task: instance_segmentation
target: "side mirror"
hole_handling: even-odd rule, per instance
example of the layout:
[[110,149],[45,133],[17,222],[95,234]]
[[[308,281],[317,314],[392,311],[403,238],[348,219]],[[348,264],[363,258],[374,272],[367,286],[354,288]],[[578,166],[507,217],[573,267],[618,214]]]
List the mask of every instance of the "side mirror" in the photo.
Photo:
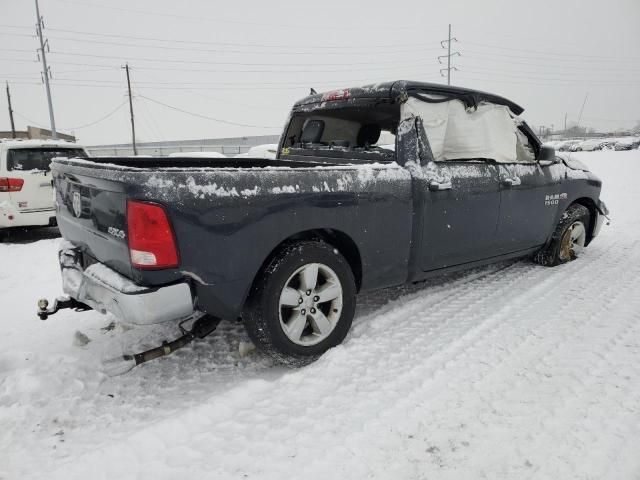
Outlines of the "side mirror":
[[538,163],[542,166],[549,166],[556,163],[556,157],[555,150],[553,147],[542,145],[538,157]]

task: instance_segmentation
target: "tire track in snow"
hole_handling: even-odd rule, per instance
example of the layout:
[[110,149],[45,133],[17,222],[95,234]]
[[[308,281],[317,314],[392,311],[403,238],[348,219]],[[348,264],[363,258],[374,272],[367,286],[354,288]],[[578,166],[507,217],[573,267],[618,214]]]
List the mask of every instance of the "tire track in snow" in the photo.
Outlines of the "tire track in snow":
[[[552,339],[556,339],[558,333],[562,334],[558,337],[563,340],[559,343],[555,342],[549,345],[542,342],[537,350],[525,348],[526,344],[522,344],[518,345],[517,352],[513,350],[512,342],[508,342],[509,349],[513,358],[517,353],[516,361],[523,363],[522,353],[529,353],[529,361],[533,366],[534,371],[537,363],[536,360],[555,354],[555,352],[565,352],[564,346],[571,342],[572,336],[567,333],[578,334],[585,329],[587,325],[572,321],[567,324],[559,321],[558,324],[564,332],[554,332],[553,330],[554,322],[546,322],[547,325],[539,326],[530,332],[530,339],[528,343],[534,342],[544,334],[544,328],[551,327],[552,335],[547,335]],[[570,385],[572,378],[563,379],[563,383],[554,386],[554,389],[549,393],[556,397],[560,394],[571,400],[555,399],[559,404],[558,413],[550,416],[549,422],[553,423],[554,418],[564,418],[571,417],[572,410],[575,406],[581,387],[580,379],[584,377],[589,381],[593,378],[592,374],[585,374],[585,369],[589,366],[581,366],[582,370],[578,369],[576,373],[582,373],[582,377],[573,375],[578,379],[578,385]],[[512,399],[509,398],[509,392],[514,389],[514,384],[504,383],[504,391],[498,392],[492,391],[493,397],[489,399],[482,399],[488,404],[486,409],[493,418],[500,418],[495,412],[499,412],[502,405],[509,406],[513,404]],[[491,375],[498,378],[509,378],[509,375],[504,375],[505,372],[501,370],[505,363],[499,363],[496,357],[488,355],[486,359],[487,365],[491,365]],[[628,294],[635,288],[632,281],[631,281],[628,287],[617,293],[617,296]],[[590,316],[589,321],[597,321],[599,314],[605,311],[608,305],[603,305],[598,313],[594,313]],[[531,415],[532,405],[527,405],[522,410],[528,412],[527,419],[534,420],[536,417]],[[538,393],[540,385],[539,383],[531,385],[531,394]],[[633,280],[638,271],[637,267],[632,273],[626,273],[626,277],[630,280]],[[575,298],[575,302],[579,302],[580,298],[571,291],[567,297],[570,300]],[[572,478],[572,475],[559,475],[557,473],[549,478]],[[564,310],[570,310],[574,308],[574,302],[569,302],[564,306]],[[564,313],[562,308],[556,317],[556,314],[551,318],[562,320]],[[477,435],[486,437],[487,432],[481,429]],[[629,332],[637,339],[638,333],[637,329]],[[530,425],[522,425],[524,431],[531,431]],[[556,445],[559,438],[557,437],[555,442],[548,442],[551,438],[547,438],[547,444]],[[588,291],[589,295],[593,296],[595,288],[595,286]],[[476,465],[476,468],[469,470],[477,472],[483,470]],[[526,402],[527,396],[520,395],[520,400]],[[509,432],[510,436],[509,438],[513,440],[513,427]],[[530,476],[519,473],[518,477],[527,478]],[[516,470],[517,465],[512,465],[511,474]],[[492,451],[488,451],[484,454],[491,458]],[[528,467],[522,469],[531,472],[532,464]],[[469,392],[465,390],[463,396],[469,398]],[[526,375],[525,380],[532,375],[525,370]],[[622,326],[617,329],[629,330],[626,326]],[[544,382],[547,375],[540,376]],[[470,380],[477,382],[478,378],[472,378]],[[465,385],[465,382],[458,382],[458,385]],[[498,463],[495,454],[492,458]],[[530,463],[529,460],[523,460],[523,465],[525,462]],[[563,359],[560,356],[556,363]],[[526,455],[518,458],[526,459]],[[583,287],[576,286],[575,290]],[[588,394],[585,398],[591,398]],[[441,424],[437,426],[441,430]],[[454,425],[450,428],[455,430]],[[581,361],[585,360],[583,355]],[[537,377],[535,381],[540,381]],[[517,380],[522,384],[522,380]],[[580,454],[577,459],[581,459]]]
[[[417,300],[398,308],[391,317],[409,317],[409,322],[389,335],[390,341],[371,344],[377,340],[372,330],[380,330],[373,325],[316,364],[282,378],[273,385],[257,384],[253,393],[261,398],[250,407],[239,405],[239,410],[232,409],[227,412],[230,418],[219,418],[215,415],[202,415],[203,427],[195,429],[202,434],[209,430],[216,431],[220,446],[237,441],[237,436],[257,443],[251,457],[262,451],[269,451],[268,445],[275,435],[268,435],[269,428],[262,428],[263,440],[252,435],[251,426],[265,422],[275,429],[274,418],[287,424],[283,440],[290,434],[295,440],[295,451],[300,453],[301,447],[323,433],[307,416],[313,414],[302,400],[318,393],[318,381],[308,381],[308,377],[318,374],[324,391],[314,406],[323,410],[339,425],[350,424],[350,419],[342,411],[353,412],[349,407],[355,405],[367,412],[351,430],[351,452],[362,453],[357,445],[379,429],[390,426],[384,419],[394,416],[393,412],[380,416],[370,415],[377,405],[399,404],[402,411],[411,406],[419,413],[429,406],[420,400],[447,381],[444,373],[450,373],[457,363],[472,361],[469,348],[477,351],[482,343],[491,343],[509,321],[518,319],[511,304],[521,305],[525,301],[548,297],[553,291],[550,287],[569,275],[531,265],[515,264],[508,273],[489,275],[476,283],[464,284],[431,305],[442,307],[436,318],[427,320],[427,327],[418,314],[425,314],[424,305]],[[528,331],[516,333],[515,343],[508,342],[509,348],[497,349],[500,367],[522,345],[531,340]],[[519,293],[499,308],[489,321],[472,315],[474,309],[494,309],[506,293],[515,288]],[[233,456],[216,459],[213,463],[224,465],[216,472],[229,474],[228,468],[242,469],[247,457]],[[571,278],[583,270],[605,262],[602,250],[597,257],[584,256],[585,261],[572,264]],[[350,369],[352,384],[338,385],[328,377],[334,372],[339,378],[346,368]],[[365,470],[382,478],[387,473],[394,473],[389,465],[371,465]],[[413,365],[412,358],[432,354],[412,371],[406,372],[406,364]],[[399,354],[383,357],[379,354],[389,350],[390,343],[400,344]],[[287,405],[286,400],[300,406],[293,414],[281,405]],[[372,383],[385,385],[384,393],[366,386]],[[432,350],[415,348],[430,341],[435,346]],[[496,366],[491,367],[474,381],[479,381],[494,370]],[[554,320],[548,319],[539,324],[538,329],[545,327]],[[222,399],[213,399],[212,409],[216,403],[226,404]],[[538,308],[538,303],[532,302],[529,310]],[[212,454],[215,450],[204,449],[201,453]],[[275,474],[258,470],[251,473]],[[344,464],[354,466],[347,457]],[[448,381],[456,380],[456,376],[449,376]],[[304,458],[303,464],[314,459]],[[342,453],[329,450],[337,456]],[[475,372],[471,367],[466,372]],[[399,436],[391,435],[397,441]]]

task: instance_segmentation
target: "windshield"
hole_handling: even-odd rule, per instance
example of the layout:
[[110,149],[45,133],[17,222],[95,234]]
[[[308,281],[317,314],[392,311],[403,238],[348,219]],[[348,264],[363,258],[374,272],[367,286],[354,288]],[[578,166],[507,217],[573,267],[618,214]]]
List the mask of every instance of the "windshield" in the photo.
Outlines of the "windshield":
[[34,170],[49,171],[51,160],[56,157],[76,157],[87,158],[86,152],[80,148],[63,148],[54,147],[50,148],[20,148],[8,150],[7,155],[7,171],[30,171]]

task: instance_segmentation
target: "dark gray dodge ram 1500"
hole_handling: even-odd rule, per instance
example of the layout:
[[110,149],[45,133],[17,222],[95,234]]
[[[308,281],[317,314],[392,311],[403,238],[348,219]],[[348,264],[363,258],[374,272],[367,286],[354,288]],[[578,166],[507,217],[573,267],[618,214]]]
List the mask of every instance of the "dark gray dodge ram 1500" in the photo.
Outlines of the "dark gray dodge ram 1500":
[[[342,341],[352,325],[357,292],[422,280],[435,274],[517,257],[531,257],[543,265],[554,266],[574,259],[597,235],[607,211],[600,199],[601,181],[578,162],[556,156],[552,148],[544,147],[519,115],[524,109],[507,99],[478,91],[418,82],[399,81],[311,95],[294,104],[275,159],[127,158],[56,159],[52,166],[56,195],[57,218],[64,240],[60,252],[64,291],[69,297],[52,310],[42,300],[39,313],[43,319],[62,305],[106,311],[129,323],[180,322],[195,318],[242,319],[254,343],[277,359],[298,363],[309,361]],[[202,336],[216,327],[209,323],[187,337]],[[152,358],[181,345],[166,344]]]

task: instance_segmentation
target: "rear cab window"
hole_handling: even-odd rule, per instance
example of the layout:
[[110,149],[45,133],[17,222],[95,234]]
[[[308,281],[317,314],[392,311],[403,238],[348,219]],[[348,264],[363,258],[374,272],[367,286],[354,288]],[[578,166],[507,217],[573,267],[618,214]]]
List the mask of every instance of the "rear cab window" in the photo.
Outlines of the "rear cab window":
[[360,160],[364,162],[392,162],[396,161],[395,146],[395,138],[400,117],[399,105],[378,104],[369,106],[336,106],[337,108],[323,108],[294,114],[288,127],[283,146],[283,156],[307,156],[343,159]]
[[71,158],[76,157],[83,158],[87,158],[86,152],[80,148],[50,147],[45,148],[40,147],[36,148],[14,148],[7,150],[7,171],[49,171],[51,160],[56,157],[66,157]]

